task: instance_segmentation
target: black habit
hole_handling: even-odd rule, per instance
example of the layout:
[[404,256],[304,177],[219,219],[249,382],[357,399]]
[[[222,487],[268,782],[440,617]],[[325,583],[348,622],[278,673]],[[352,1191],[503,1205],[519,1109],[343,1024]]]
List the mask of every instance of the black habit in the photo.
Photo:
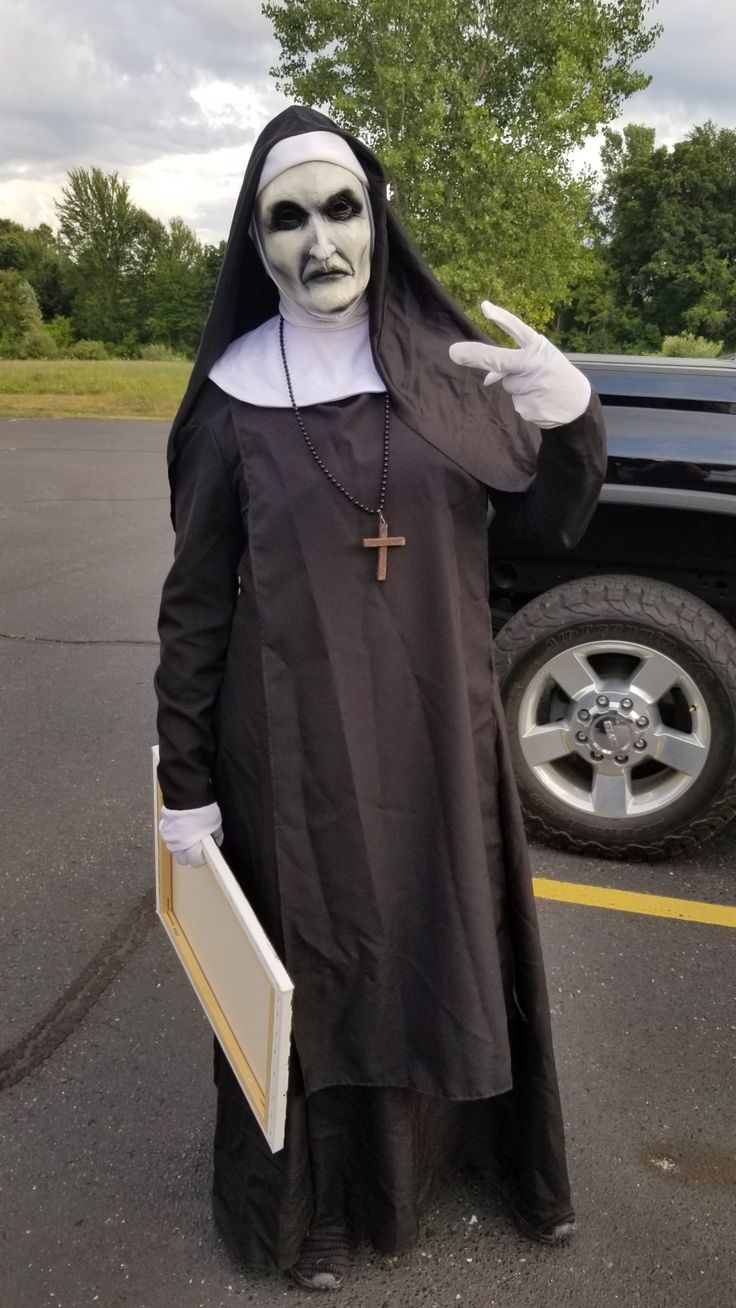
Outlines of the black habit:
[[[346,1223],[389,1252],[416,1239],[418,1215],[437,1175],[462,1164],[488,1168],[524,1218],[535,1226],[568,1220],[572,1214],[545,985],[526,846],[492,660],[488,588],[487,498],[498,509],[494,529],[558,548],[577,539],[590,519],[604,470],[603,436],[597,399],[578,421],[544,433],[519,420],[501,386],[483,389],[479,376],[450,363],[446,348],[454,340],[480,337],[438,286],[386,206],[384,177],[372,153],[342,132],[368,173],[376,232],[370,295],[373,356],[393,401],[386,518],[407,546],[389,551],[387,582],[376,583],[376,553],[361,546],[376,524],[330,486],[306,447],[291,409],[258,408],[226,395],[205,377],[231,340],[274,315],[278,301],[247,235],[262,160],[277,138],[336,127],[314,111],[293,108],[271,123],[256,146],[243,187],[210,320],[169,447],[177,555],[164,587],[160,621],[161,662],[157,677],[162,790],[167,807],[181,810],[217,801],[223,814],[224,851],[295,983],[292,1070],[285,1150],[271,1156],[222,1056],[216,1056],[218,1092],[214,1198],[217,1221],[232,1247],[253,1265],[292,1265],[310,1223]],[[383,396],[363,395],[303,409],[306,426],[325,463],[358,499],[374,503],[382,469]]]

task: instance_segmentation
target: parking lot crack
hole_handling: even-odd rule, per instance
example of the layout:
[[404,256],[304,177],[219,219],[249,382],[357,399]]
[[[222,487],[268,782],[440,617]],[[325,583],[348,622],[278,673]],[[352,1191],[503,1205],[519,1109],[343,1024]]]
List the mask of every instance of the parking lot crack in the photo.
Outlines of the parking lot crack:
[[152,639],[120,638],[88,638],[54,637],[17,633],[8,633],[0,632],[0,641],[24,643],[59,645],[98,646],[158,646],[158,640]]

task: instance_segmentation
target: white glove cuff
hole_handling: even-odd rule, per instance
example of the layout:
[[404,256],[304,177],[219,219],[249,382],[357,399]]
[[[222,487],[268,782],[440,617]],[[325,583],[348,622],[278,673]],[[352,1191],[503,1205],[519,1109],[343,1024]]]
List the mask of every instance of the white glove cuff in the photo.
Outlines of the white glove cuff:
[[202,807],[184,810],[174,810],[162,806],[159,828],[162,839],[171,853],[175,854],[189,849],[209,836],[219,831],[222,822],[220,809],[216,802]]
[[548,412],[550,418],[541,420],[536,419],[537,424],[542,430],[569,424],[583,415],[590,404],[592,389],[589,381],[582,372],[571,365],[570,370],[565,374],[564,379],[557,392],[550,396]]

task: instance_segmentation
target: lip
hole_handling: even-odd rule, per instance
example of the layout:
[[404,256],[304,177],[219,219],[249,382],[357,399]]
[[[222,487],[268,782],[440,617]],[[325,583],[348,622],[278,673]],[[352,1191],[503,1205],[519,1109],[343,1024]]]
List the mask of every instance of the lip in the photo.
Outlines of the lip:
[[331,270],[318,271],[309,275],[304,279],[306,283],[317,281],[330,281],[348,276],[347,272],[336,269]]

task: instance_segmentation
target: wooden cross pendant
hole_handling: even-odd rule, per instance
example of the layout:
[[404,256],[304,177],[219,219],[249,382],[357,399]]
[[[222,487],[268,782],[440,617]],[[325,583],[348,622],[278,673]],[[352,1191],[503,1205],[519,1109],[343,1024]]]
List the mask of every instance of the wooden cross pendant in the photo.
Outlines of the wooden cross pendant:
[[363,548],[374,548],[378,550],[377,581],[385,581],[387,574],[388,547],[406,546],[406,539],[402,536],[391,537],[388,533],[388,526],[382,514],[379,514],[379,533],[377,538],[363,538]]

